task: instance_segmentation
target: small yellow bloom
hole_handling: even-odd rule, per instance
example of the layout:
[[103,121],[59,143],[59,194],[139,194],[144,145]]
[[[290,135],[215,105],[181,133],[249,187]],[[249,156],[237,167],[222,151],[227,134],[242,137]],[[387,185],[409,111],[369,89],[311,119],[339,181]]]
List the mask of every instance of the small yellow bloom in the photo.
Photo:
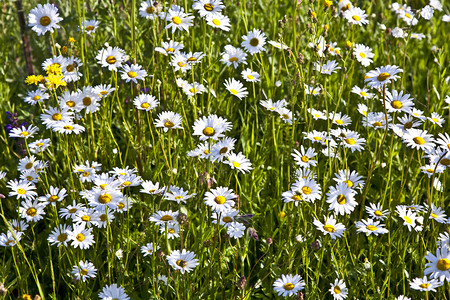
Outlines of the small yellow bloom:
[[31,85],[33,84],[38,85],[39,83],[43,83],[45,79],[44,80],[44,76],[40,75],[31,75],[26,78],[25,83],[29,84],[27,85]]
[[348,48],[351,48],[352,46],[352,42],[348,41],[347,42],[346,44]]
[[76,40],[72,37],[69,37],[68,39],[68,43],[74,43],[75,41]]
[[46,83],[47,88],[51,89],[55,89],[59,87],[60,86],[66,86],[67,84],[63,79],[63,75],[61,74],[51,74],[45,78],[47,82]]
[[277,215],[281,218],[284,218],[286,215],[286,213],[282,211]]
[[333,3],[333,1],[329,0],[324,0],[324,4],[326,7],[330,7]]

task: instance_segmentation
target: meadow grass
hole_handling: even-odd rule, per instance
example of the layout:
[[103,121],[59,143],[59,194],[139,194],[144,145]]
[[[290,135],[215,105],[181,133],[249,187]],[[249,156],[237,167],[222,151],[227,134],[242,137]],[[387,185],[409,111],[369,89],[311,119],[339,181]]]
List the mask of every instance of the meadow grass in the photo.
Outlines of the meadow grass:
[[[446,3],[427,21],[425,1],[411,1],[397,9],[393,1],[328,1],[224,1],[221,13],[230,19],[230,31],[213,28],[187,0],[174,3],[157,2],[153,20],[140,15],[141,0],[56,1],[60,28],[39,35],[29,27],[28,15],[42,1],[5,1],[1,9],[0,152],[1,234],[0,295],[9,299],[97,299],[273,299],[281,296],[274,284],[279,280],[286,295],[303,299],[403,299],[395,297],[449,299],[450,264],[448,227],[450,144],[449,101],[449,7]],[[227,45],[243,49],[241,44],[252,29],[260,29],[266,37],[264,50],[247,56],[236,68],[221,61]],[[219,187],[227,187],[233,210],[217,209],[216,216],[232,215],[224,226],[213,221],[214,205],[222,205],[215,193],[206,205],[204,199]],[[402,69],[396,80],[372,88],[368,72],[389,65]],[[113,71],[101,65],[97,57],[110,47],[123,49],[114,55],[123,58],[122,66]],[[187,30],[166,28],[179,9],[195,17]],[[350,24],[345,12],[358,7],[365,11],[366,25]],[[213,158],[214,145],[226,137],[235,139],[234,148]],[[364,67],[355,49],[359,43],[371,48],[374,60]],[[425,275],[437,279],[430,285],[435,291],[419,291],[411,282]],[[148,111],[133,101],[141,95],[153,95],[160,103]],[[160,53],[154,49],[171,40],[182,43],[184,48],[173,53]],[[66,59],[79,58],[76,79],[68,82]],[[138,64],[148,74],[133,84],[134,75],[122,67]],[[25,122],[40,129],[29,136],[11,136]],[[403,92],[415,111],[394,104],[394,91]],[[238,99],[236,87],[225,88],[229,79],[240,80],[248,94]],[[115,283],[127,293],[108,298],[100,292]],[[179,130],[175,120],[164,120],[157,126],[162,112],[174,112],[182,118]],[[23,101],[38,89],[49,98],[30,104]],[[108,85],[115,90],[99,97],[87,87]],[[258,73],[260,81],[250,82],[240,73],[248,68]],[[75,91],[76,106],[68,109],[63,94]],[[55,242],[49,242],[53,230],[63,225],[69,226],[65,236],[57,233]],[[169,211],[176,212],[169,223],[151,217]],[[96,20],[95,33],[78,29],[88,20]],[[85,237],[94,236],[83,250],[76,240],[81,231]],[[339,68],[327,75],[322,66],[329,61],[336,61]],[[176,258],[176,249],[195,253],[195,258]],[[325,227],[325,218],[333,218],[346,229],[340,233],[336,224]],[[197,120],[214,115],[224,119],[205,125]],[[189,96],[189,88],[182,88],[180,79],[194,91],[203,84],[205,91]],[[53,188],[66,189],[64,199],[52,198]],[[33,143],[38,139],[48,139],[49,146],[42,150]],[[281,275],[301,275],[297,283],[285,281]],[[47,78],[35,84],[26,84],[33,79],[30,72]],[[443,250],[438,264],[426,254]],[[358,222],[379,218],[374,228]],[[100,105],[97,109],[82,102],[88,97]],[[52,66],[62,57],[55,69],[41,67],[48,58]],[[20,2],[26,20],[20,32]],[[76,203],[79,211],[65,218],[62,209],[68,214]],[[195,52],[205,54],[196,61],[187,59]],[[80,128],[81,132],[63,133],[65,127]],[[83,262],[92,262],[96,274],[84,267]],[[261,100],[286,101],[263,106]],[[62,81],[54,81],[50,75],[64,74]],[[348,177],[353,170],[362,177],[355,180]],[[149,243],[153,245],[148,254],[140,248]],[[280,42],[286,49],[274,47],[268,41]],[[351,92],[354,87],[367,88],[362,93]],[[381,205],[371,213],[367,211],[371,204]],[[47,110],[52,107],[59,110],[59,117]],[[408,24],[406,19],[416,17],[417,24]],[[168,21],[156,13],[168,13]],[[346,211],[330,208],[330,202]],[[214,128],[214,133],[208,134],[205,127]],[[313,155],[302,153],[311,147]],[[49,125],[42,123],[46,113]],[[302,152],[296,159],[294,150]],[[210,138],[220,132],[220,138]]]

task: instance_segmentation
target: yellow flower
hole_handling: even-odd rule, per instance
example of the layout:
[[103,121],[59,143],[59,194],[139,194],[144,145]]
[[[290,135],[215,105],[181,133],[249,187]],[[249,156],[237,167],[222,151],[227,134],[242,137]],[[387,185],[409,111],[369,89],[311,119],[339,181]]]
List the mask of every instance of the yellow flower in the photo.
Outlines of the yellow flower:
[[326,7],[330,7],[333,3],[333,1],[328,0],[324,0],[324,4]]
[[68,39],[68,43],[74,43],[75,41],[76,40],[72,37],[69,37]]
[[38,85],[40,83],[44,82],[44,76],[40,75],[31,75],[26,78],[25,83],[27,83],[29,85],[35,84]]
[[47,75],[54,74],[62,74],[61,65],[57,63],[54,63],[50,65],[46,68]]
[[66,86],[67,84],[63,79],[63,75],[61,74],[50,74],[49,76],[45,77],[46,81],[46,86],[51,89],[55,89],[59,87],[60,86]]
[[282,211],[277,215],[281,218],[284,218],[286,215],[286,213]]

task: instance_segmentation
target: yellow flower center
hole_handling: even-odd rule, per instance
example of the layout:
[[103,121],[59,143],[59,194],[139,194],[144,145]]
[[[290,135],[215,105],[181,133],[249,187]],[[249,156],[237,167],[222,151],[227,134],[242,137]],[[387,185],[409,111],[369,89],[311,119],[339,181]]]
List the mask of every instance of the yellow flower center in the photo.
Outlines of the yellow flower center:
[[335,294],[340,294],[341,292],[341,288],[339,286],[335,286],[333,290]]
[[238,58],[234,57],[230,57],[229,60],[231,62],[238,62]]
[[69,213],[74,214],[76,211],[77,213],[77,208],[72,208],[68,210]]
[[350,145],[354,145],[356,143],[354,139],[352,138],[349,138],[345,139],[345,142]]
[[180,61],[179,63],[178,61],[178,66],[181,67],[185,67],[186,65],[186,64]]
[[70,107],[74,107],[75,106],[75,102],[71,100],[70,100],[66,102],[66,105]]
[[446,258],[441,258],[443,259],[439,259],[436,265],[437,268],[441,271],[446,271],[450,269],[450,260]]
[[212,21],[214,25],[219,26],[221,25],[221,22],[217,19],[213,19]]
[[56,195],[51,195],[53,196],[50,196],[48,200],[50,201],[48,202],[53,202],[53,203],[58,201],[59,199],[60,198]]
[[378,81],[384,81],[390,77],[391,76],[390,74],[386,72],[383,72],[379,74],[377,78]]
[[311,188],[307,187],[309,186],[304,186],[303,188],[302,186],[302,191],[304,194],[309,195],[311,192]]
[[292,198],[294,201],[298,201],[302,200],[302,196],[300,195],[296,195],[298,194],[294,195],[293,194]]
[[42,26],[48,26],[51,22],[51,21],[50,17],[46,16],[43,16],[42,18],[41,16],[40,23]]
[[364,97],[367,97],[367,93],[363,91],[359,93]]
[[173,52],[176,50],[174,48],[170,47],[166,49],[166,52]]
[[409,224],[412,224],[413,223],[411,219],[407,216],[405,216],[403,217],[405,221]]
[[18,190],[17,188],[17,193],[21,195],[24,195],[26,192],[24,189],[20,188]]
[[20,134],[25,137],[29,135],[29,132],[28,131],[24,131]]
[[193,88],[189,89],[190,92],[194,94],[198,91],[196,88]]
[[401,109],[403,106],[402,102],[401,102],[397,100],[396,100],[392,102],[391,105],[393,107],[396,109]]
[[320,137],[314,137],[314,140],[318,141],[323,139]]
[[430,173],[434,173],[434,169],[429,168],[427,169],[425,170]]
[[223,196],[219,196],[215,197],[214,201],[218,204],[222,205],[226,202],[226,198]]
[[412,16],[408,13],[405,13],[405,15],[407,18],[411,19]]
[[420,136],[418,137],[413,138],[413,140],[416,144],[421,145],[425,144],[425,140],[421,137]]
[[307,163],[309,161],[309,157],[305,156],[302,156],[301,159],[302,162]]
[[254,76],[250,75],[247,76],[248,79],[253,80],[254,78]]
[[86,239],[85,238],[84,234],[80,233],[76,235],[76,240],[80,242],[82,242]]
[[328,232],[333,233],[335,232],[335,229],[333,225],[331,225],[327,224],[323,226],[323,229]]
[[450,164],[450,159],[447,158],[443,158],[440,162],[442,165],[449,166]]
[[173,217],[169,215],[165,215],[161,217],[160,220],[165,222],[173,220]]
[[295,288],[295,285],[292,283],[287,283],[283,286],[284,288],[284,289],[289,291]]
[[383,215],[381,211],[377,210],[373,213],[377,216],[382,216]]
[[37,212],[37,210],[35,208],[31,207],[29,208],[28,208],[26,212],[27,214],[28,215],[32,217],[36,216]]
[[210,127],[206,127],[205,129],[204,127],[203,133],[204,135],[208,136],[212,136],[216,133],[215,132],[214,128]]
[[57,239],[59,242],[63,242],[67,240],[67,234],[63,233],[61,234],[57,237]]
[[64,128],[64,129],[69,130],[73,130],[73,126],[69,125],[65,125]]
[[141,108],[146,109],[151,106],[150,105],[150,104],[146,102],[145,102],[141,104]]
[[437,123],[440,121],[436,118],[432,118],[432,121]]
[[29,169],[33,167],[33,163],[31,162],[30,162],[26,164],[25,167],[27,169]]
[[365,53],[361,52],[360,55],[363,59],[364,58],[366,57]]
[[344,182],[350,187],[352,187],[354,185],[352,181],[350,180],[345,180]]
[[356,21],[360,21],[361,19],[358,15],[354,15],[353,14],[352,19]]
[[373,231],[377,230],[377,227],[373,225],[367,225],[366,228],[371,231]]
[[147,6],[146,12],[149,14],[153,13],[155,10],[155,8],[151,6],[149,6],[148,8]]
[[176,232],[175,231],[173,228],[169,228],[168,231],[168,232],[172,234]]
[[87,106],[91,105],[92,101],[93,100],[89,97],[84,97],[82,101],[83,103],[83,105]]
[[80,273],[85,276],[88,275],[88,270],[86,269],[82,269]]
[[111,200],[111,196],[108,194],[103,194],[98,197],[98,201],[103,204],[106,204],[110,202]]
[[106,62],[109,64],[113,64],[116,63],[117,60],[115,56],[109,56],[106,58]]
[[232,163],[235,168],[239,168],[241,166],[240,163],[239,163],[235,161],[232,162],[234,163]]
[[237,90],[233,89],[228,90],[233,94],[235,95],[238,94]]
[[228,147],[224,147],[219,150],[219,154],[224,154],[228,152]]
[[176,16],[172,18],[173,23],[177,25],[180,25],[182,22],[181,18],[177,16]]
[[208,3],[204,5],[204,9],[208,11],[212,11],[214,8],[213,4],[209,3]]
[[86,215],[85,215],[81,217],[82,221],[87,222],[89,222],[91,220],[90,216]]
[[429,287],[431,284],[427,283],[423,283],[419,285],[420,287],[425,289]]
[[62,115],[60,113],[56,113],[52,115],[52,119],[56,121],[58,121],[62,119]]
[[138,74],[137,73],[133,71],[130,71],[126,74],[131,78],[136,78]]
[[337,119],[336,122],[337,124],[342,125],[343,123],[344,122],[340,119]]
[[259,42],[260,41],[256,38],[252,38],[250,41],[250,45],[254,47],[258,46]]
[[101,216],[99,217],[102,222],[105,222],[107,219],[107,215],[105,214],[101,214],[103,215],[99,215]]
[[344,195],[340,194],[337,198],[337,201],[340,205],[344,205],[346,202],[346,197]]
[[42,98],[38,95],[35,95],[32,99],[35,101],[37,101],[41,99]]
[[118,205],[118,209],[120,209],[120,210],[124,208],[125,206],[125,204],[121,202],[119,202]]
[[437,215],[435,213],[431,213],[431,217],[436,218],[437,218]]
[[36,143],[36,146],[41,147],[45,144],[41,142],[38,143]]
[[228,216],[226,216],[223,218],[222,219],[223,222],[228,223],[232,221],[232,218]]
[[176,125],[174,123],[170,121],[166,121],[164,124],[165,127],[170,128],[174,127]]
[[372,124],[374,127],[378,127],[382,126],[382,123],[378,121],[377,121]]
[[89,25],[86,27],[86,31],[90,31],[94,30],[94,26],[93,25]]

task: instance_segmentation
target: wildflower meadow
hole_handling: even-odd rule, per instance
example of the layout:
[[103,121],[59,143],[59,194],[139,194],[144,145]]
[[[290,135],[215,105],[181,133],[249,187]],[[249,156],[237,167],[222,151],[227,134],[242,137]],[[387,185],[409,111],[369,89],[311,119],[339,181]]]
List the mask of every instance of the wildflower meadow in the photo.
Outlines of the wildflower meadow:
[[415,0],[394,2],[389,0],[194,0],[152,1],[130,0],[71,0],[67,1],[5,0],[0,5],[0,299],[97,299],[106,300],[163,299],[450,299],[450,118],[450,5],[448,0]]

